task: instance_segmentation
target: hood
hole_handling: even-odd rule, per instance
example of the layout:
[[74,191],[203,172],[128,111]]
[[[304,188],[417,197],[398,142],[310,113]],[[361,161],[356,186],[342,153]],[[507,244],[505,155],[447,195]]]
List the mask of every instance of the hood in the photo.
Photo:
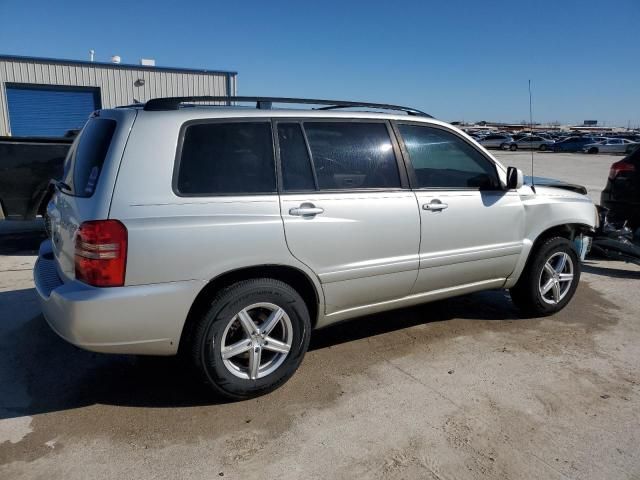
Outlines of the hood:
[[561,180],[553,179],[544,177],[530,176],[524,176],[524,184],[528,185],[532,185],[532,179],[535,186],[539,186],[557,188],[566,190],[583,195],[587,195],[587,190],[585,186],[574,184],[568,183]]

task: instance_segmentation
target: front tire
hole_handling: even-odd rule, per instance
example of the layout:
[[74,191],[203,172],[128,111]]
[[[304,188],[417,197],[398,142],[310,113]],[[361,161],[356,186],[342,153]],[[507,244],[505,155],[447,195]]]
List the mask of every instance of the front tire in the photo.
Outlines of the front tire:
[[595,147],[590,147],[587,153],[592,154],[597,154],[599,151],[599,149]]
[[213,300],[209,309],[201,318],[196,326],[191,342],[191,359],[206,384],[219,394],[231,399],[243,399],[262,395],[272,391],[284,384],[295,373],[303,358],[309,345],[311,326],[308,310],[304,301],[292,287],[276,279],[262,278],[239,282],[221,291]]
[[540,144],[539,150],[542,151],[546,151],[548,147],[547,146],[546,144],[542,144],[541,146]]
[[511,144],[509,148],[510,150],[511,151],[516,151],[518,149],[517,145],[513,144],[512,145]]
[[537,316],[544,316],[553,314],[563,309],[569,302],[575,293],[580,278],[581,268],[578,257],[570,241],[563,237],[555,237],[547,240],[537,249],[529,260],[517,283],[510,291],[512,300],[517,307],[526,313]]

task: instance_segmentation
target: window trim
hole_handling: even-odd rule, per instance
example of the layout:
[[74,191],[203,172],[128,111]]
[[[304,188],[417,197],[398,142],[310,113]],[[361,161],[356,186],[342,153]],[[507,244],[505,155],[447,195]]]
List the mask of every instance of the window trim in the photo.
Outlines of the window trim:
[[[413,191],[469,191],[492,192],[503,192],[507,191],[501,180],[498,167],[495,161],[489,156],[477,148],[459,133],[441,125],[423,122],[391,120],[391,123],[398,140],[407,172],[408,172],[409,182]],[[411,163],[410,156],[399,129],[399,125],[409,125],[442,130],[455,136],[462,141],[489,162],[495,172],[500,188],[490,189],[482,189],[479,187],[419,187],[416,173]]]
[[[410,190],[410,184],[408,174],[397,137],[389,119],[369,118],[319,117],[321,118],[302,116],[294,117],[274,117],[273,120],[274,141],[277,153],[276,160],[278,176],[279,195],[299,195],[308,193],[317,194],[332,194],[374,192],[393,192]],[[314,123],[378,123],[385,124],[392,147],[395,158],[399,176],[400,183],[400,187],[361,188],[339,189],[320,189],[317,180],[317,176],[315,170],[315,165],[304,125],[305,122]],[[277,123],[296,123],[300,124],[307,148],[316,187],[316,190],[307,190],[285,191],[283,187],[282,168],[277,130]]]
[[[172,175],[172,191],[177,197],[188,198],[205,198],[228,197],[271,196],[278,195],[280,187],[278,176],[277,162],[273,136],[273,129],[271,123],[271,118],[265,117],[235,117],[231,118],[205,118],[188,120],[180,126]],[[187,128],[194,125],[209,124],[228,124],[231,123],[263,123],[268,124],[271,132],[271,142],[275,184],[272,192],[237,192],[215,193],[185,193],[180,191],[178,187],[178,178],[180,166],[182,159],[182,153],[185,135]]]
[[[302,121],[298,120],[293,121],[282,120],[279,118],[272,118],[272,127],[274,144],[276,153],[276,159],[278,179],[278,190],[279,194],[291,194],[317,192],[320,191],[318,187],[318,183],[312,156]],[[312,173],[315,189],[284,190],[284,179],[282,170],[281,155],[279,140],[278,129],[279,124],[295,124],[299,126],[307,152],[309,164]]]

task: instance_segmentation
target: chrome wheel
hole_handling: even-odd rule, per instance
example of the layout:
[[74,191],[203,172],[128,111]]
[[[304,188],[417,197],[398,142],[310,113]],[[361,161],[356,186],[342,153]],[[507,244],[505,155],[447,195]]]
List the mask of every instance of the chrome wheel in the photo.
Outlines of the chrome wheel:
[[254,380],[264,377],[272,373],[282,365],[289,353],[293,339],[293,329],[291,321],[284,309],[272,303],[256,303],[245,308],[232,317],[223,332],[221,342],[221,354],[223,363],[228,371],[239,378]]
[[539,292],[544,302],[553,305],[558,304],[567,294],[571,288],[574,276],[574,267],[572,259],[567,253],[561,252],[557,252],[552,255],[544,265],[539,278]]

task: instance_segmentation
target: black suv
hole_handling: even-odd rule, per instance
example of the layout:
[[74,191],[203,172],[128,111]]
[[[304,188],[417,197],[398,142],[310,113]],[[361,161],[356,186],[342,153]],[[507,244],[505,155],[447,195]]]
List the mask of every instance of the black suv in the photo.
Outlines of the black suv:
[[638,149],[621,160],[612,164],[606,186],[601,195],[601,205],[606,208],[610,209],[610,216],[617,220],[628,220],[631,227],[634,228],[640,227],[640,149]]

